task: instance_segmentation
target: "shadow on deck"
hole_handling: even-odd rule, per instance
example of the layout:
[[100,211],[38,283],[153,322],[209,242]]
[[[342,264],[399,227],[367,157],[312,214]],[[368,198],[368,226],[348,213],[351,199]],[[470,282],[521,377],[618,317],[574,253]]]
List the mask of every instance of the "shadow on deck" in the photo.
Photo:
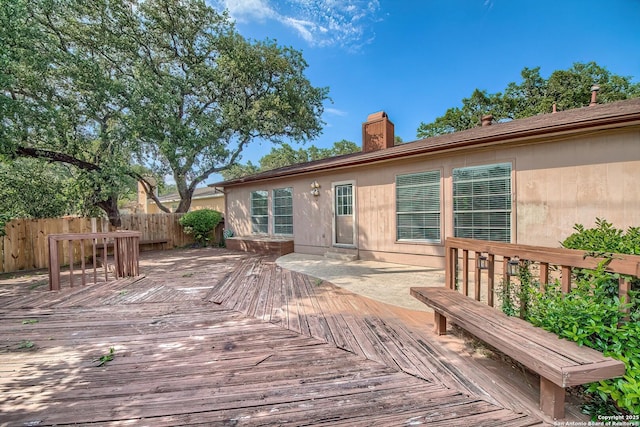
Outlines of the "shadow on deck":
[[[430,314],[396,308],[355,295],[333,285],[279,267],[269,258],[219,249],[202,249],[146,253],[140,266],[145,276],[53,292],[30,286],[28,278],[19,283],[0,282],[0,423],[4,425],[40,425],[98,423],[148,425],[204,424],[219,425],[485,425],[524,426],[542,424],[542,419],[523,410],[507,408],[486,394],[477,378],[469,378],[451,350],[429,338]],[[97,366],[113,347],[113,360]]]

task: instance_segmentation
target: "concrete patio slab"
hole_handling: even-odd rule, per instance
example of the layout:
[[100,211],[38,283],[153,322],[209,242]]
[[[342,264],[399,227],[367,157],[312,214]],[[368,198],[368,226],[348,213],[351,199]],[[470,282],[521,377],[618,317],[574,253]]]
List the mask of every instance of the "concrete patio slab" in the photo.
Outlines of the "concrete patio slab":
[[444,270],[433,268],[363,260],[350,261],[326,258],[322,256],[292,253],[278,258],[276,262],[281,267],[327,281],[352,292],[385,303],[413,310],[433,312],[430,308],[409,295],[409,288],[413,286],[430,286],[439,287],[444,286]]

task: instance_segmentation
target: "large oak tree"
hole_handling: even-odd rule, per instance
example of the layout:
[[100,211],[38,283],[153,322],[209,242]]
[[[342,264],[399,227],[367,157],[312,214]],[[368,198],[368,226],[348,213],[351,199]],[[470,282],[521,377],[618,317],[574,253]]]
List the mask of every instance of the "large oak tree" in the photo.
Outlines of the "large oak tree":
[[240,36],[225,13],[218,13],[200,0],[43,0],[36,2],[18,0],[2,5],[0,41],[5,48],[0,58],[0,101],[2,152],[6,158],[34,157],[72,165],[84,174],[83,182],[95,193],[95,203],[118,223],[117,198],[133,175],[162,209],[168,211],[155,196],[153,180],[138,172],[142,165],[159,179],[171,174],[181,198],[177,212],[187,212],[196,186],[214,173],[223,171],[236,163],[247,146],[257,139],[277,143],[286,139],[301,141],[315,138],[321,131],[321,116],[328,89],[313,87],[304,74],[307,65],[300,52],[269,41],[249,41]]
[[636,97],[640,97],[640,83],[633,83],[630,77],[616,75],[592,61],[588,63],[576,63],[567,70],[556,70],[546,79],[540,75],[540,67],[523,69],[521,73],[522,80],[519,84],[514,82],[509,83],[503,93],[489,94],[484,90],[475,89],[471,96],[462,100],[462,107],[454,107],[447,110],[443,116],[438,117],[431,123],[421,123],[417,130],[417,137],[424,138],[467,129],[480,125],[482,115],[491,114],[496,121],[511,120],[551,112],[554,102],[558,110],[565,110],[589,105],[591,89],[594,84],[599,85],[598,102],[604,103]]

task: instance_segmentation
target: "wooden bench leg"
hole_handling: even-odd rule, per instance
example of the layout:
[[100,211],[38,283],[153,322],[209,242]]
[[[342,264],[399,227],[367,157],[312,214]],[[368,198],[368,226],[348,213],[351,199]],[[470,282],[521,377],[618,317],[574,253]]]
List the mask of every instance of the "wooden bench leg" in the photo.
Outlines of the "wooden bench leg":
[[540,408],[543,413],[550,416],[554,419],[562,419],[565,415],[564,405],[565,399],[565,389],[542,377],[540,377]]
[[441,314],[436,311],[434,311],[434,321],[435,325],[434,330],[435,334],[440,335],[446,335],[447,324],[445,316]]

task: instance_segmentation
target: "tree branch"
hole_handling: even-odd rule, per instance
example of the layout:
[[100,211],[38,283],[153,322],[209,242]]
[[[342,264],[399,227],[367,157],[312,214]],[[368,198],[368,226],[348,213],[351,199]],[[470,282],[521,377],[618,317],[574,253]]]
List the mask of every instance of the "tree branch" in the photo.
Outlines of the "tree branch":
[[52,161],[66,163],[77,167],[80,169],[90,171],[98,171],[102,168],[92,163],[87,162],[66,154],[47,150],[28,147],[20,146],[15,150],[16,156],[35,158],[51,160]]
[[156,188],[142,175],[136,172],[132,171],[127,174],[132,177],[142,184],[142,186],[145,191],[146,195],[154,201],[160,210],[166,213],[171,213],[170,209],[164,206],[159,200],[153,189]]
[[251,141],[250,137],[245,136],[236,149],[232,154],[228,162],[224,165],[210,168],[203,171],[199,176],[194,179],[193,183],[198,183],[203,181],[207,179],[211,174],[220,172],[227,169],[235,164],[236,160],[243,150],[246,145]]

